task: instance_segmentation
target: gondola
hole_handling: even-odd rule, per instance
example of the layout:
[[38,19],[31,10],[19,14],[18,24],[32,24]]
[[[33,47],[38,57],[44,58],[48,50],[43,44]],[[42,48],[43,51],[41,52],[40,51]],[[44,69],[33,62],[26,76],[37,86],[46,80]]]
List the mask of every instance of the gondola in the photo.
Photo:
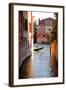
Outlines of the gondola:
[[42,48],[34,48],[34,51],[38,51],[43,49],[45,47],[40,47]]

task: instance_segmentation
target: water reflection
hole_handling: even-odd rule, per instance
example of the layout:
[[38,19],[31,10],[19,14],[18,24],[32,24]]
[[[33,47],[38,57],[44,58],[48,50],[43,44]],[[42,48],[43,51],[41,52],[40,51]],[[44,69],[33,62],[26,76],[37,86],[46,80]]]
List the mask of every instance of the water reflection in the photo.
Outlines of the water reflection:
[[50,77],[51,75],[51,66],[50,59],[51,61],[50,52],[50,45],[43,45],[44,47],[44,49],[43,49],[38,52],[36,52],[38,51],[34,52],[34,63],[35,73],[35,77]]
[[51,76],[54,77],[58,77],[58,60],[55,60],[57,59],[53,56],[52,55],[51,62],[51,73],[52,71]]
[[34,54],[33,60],[32,61],[32,56],[29,57],[25,60],[24,61],[22,64],[22,65],[19,72],[19,78],[22,78],[20,79],[25,78],[36,78],[49,77],[57,77],[58,75],[58,66],[57,68],[58,64],[58,62],[57,64],[55,60],[52,60],[51,56],[50,55],[50,45],[46,44],[48,45],[41,45],[45,48],[39,51],[35,51],[33,52]]
[[21,67],[19,71],[19,78],[33,78],[35,76],[33,74],[34,70],[33,72],[33,67],[32,56],[30,56],[25,60],[24,60]]

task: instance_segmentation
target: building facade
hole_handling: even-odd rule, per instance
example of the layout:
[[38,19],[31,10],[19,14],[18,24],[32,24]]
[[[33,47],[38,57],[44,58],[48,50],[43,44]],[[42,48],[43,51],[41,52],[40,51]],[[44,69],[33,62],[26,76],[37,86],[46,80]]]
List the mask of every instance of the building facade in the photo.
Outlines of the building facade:
[[32,46],[32,41],[33,37],[32,39],[33,28],[34,30],[33,22],[34,18],[32,16],[32,12],[23,11],[19,11],[19,66],[21,66],[22,62],[29,56],[33,53],[31,52]]
[[50,41],[50,37],[52,30],[53,32],[54,22],[55,20],[52,18],[45,18],[47,19],[45,19],[40,20],[39,18],[39,22],[37,30],[37,43],[49,43]]

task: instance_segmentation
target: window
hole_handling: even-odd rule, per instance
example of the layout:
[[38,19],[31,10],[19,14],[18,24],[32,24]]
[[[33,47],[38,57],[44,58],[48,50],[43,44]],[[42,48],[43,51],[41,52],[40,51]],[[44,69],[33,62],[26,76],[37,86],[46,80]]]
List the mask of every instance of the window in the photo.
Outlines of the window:
[[42,36],[45,37],[45,35]]
[[27,19],[25,19],[25,25],[24,23],[25,27],[25,30],[29,29],[27,27]]

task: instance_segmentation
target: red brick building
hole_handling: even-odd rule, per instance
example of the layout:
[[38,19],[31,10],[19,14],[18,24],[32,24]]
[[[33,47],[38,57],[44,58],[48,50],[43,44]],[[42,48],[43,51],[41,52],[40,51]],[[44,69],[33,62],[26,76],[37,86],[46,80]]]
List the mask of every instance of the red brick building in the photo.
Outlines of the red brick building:
[[49,38],[51,33],[53,29],[55,19],[51,18],[45,18],[47,19],[45,19],[40,20],[39,18],[39,23],[37,29],[37,43],[49,43]]

